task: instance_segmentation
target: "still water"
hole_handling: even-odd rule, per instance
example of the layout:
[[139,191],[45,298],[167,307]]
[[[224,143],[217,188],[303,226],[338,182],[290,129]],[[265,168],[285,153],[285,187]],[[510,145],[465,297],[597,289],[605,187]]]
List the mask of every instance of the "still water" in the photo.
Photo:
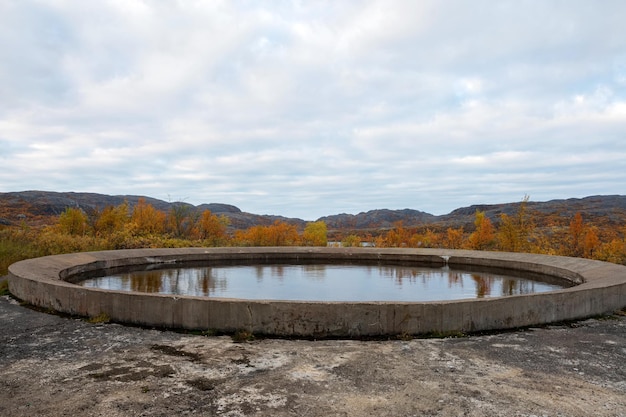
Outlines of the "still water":
[[496,273],[463,271],[447,268],[432,268],[410,265],[316,264],[262,264],[258,265],[233,265],[189,267],[116,273],[99,277],[93,277],[80,281],[79,285],[104,289],[166,294],[248,299],[326,301],[430,301],[496,297],[543,292],[563,288],[563,285]]

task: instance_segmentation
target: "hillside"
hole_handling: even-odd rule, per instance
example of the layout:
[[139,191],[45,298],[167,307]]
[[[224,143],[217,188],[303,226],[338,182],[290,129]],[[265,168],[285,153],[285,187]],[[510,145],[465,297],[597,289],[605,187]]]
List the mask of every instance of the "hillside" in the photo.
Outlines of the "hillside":
[[271,215],[260,215],[243,212],[237,207],[227,204],[213,203],[203,204],[196,206],[183,202],[168,202],[150,197],[130,195],[118,195],[114,196],[94,193],[37,191],[23,191],[19,192],[0,193],[0,223],[5,225],[16,224],[25,221],[29,224],[48,224],[54,222],[57,216],[69,207],[78,207],[87,212],[109,206],[116,206],[127,202],[131,208],[142,198],[158,210],[168,212],[173,205],[183,205],[194,207],[200,211],[209,210],[215,214],[227,216],[230,220],[232,229],[244,229],[256,225],[268,225],[277,220],[285,221],[303,227],[307,223],[303,220]]
[[[219,203],[211,203],[195,206],[182,202],[168,202],[148,197],[129,195],[119,195],[115,196],[92,193],[33,191],[0,193],[0,224],[9,225],[24,222],[32,225],[53,223],[59,214],[69,207],[78,207],[87,212],[109,206],[116,206],[127,202],[132,208],[141,197],[158,210],[168,212],[173,205],[185,204],[200,211],[209,210],[215,214],[229,217],[232,229],[245,229],[255,225],[269,225],[278,220],[303,228],[306,223],[304,219],[283,217],[279,215],[261,215],[244,212],[232,205]],[[325,222],[330,230],[343,229],[355,230],[374,229],[389,229],[399,220],[406,226],[416,226],[430,224],[448,227],[464,226],[471,229],[476,210],[484,211],[492,221],[497,222],[502,213],[510,215],[517,212],[520,202],[487,205],[475,205],[459,208],[445,215],[438,216],[412,209],[394,210],[384,209],[372,210],[356,214],[338,214],[326,216],[319,219]],[[594,196],[578,199],[553,200],[545,202],[528,201],[528,210],[540,219],[559,218],[571,218],[579,211],[587,221],[601,220],[603,225],[613,225],[620,227],[626,224],[626,196],[620,195]]]

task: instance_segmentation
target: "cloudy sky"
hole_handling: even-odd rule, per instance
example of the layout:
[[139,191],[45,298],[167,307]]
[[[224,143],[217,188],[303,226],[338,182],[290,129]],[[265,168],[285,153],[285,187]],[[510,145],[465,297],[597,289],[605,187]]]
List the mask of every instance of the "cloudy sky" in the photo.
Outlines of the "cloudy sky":
[[141,195],[196,204],[214,202],[233,204],[248,212],[290,216],[313,220],[324,215],[381,209],[413,208],[440,215],[470,204],[520,201],[526,194],[534,201],[604,194],[626,194],[626,2],[622,0],[450,1],[280,1],[0,0],[0,192],[29,190],[72,191]]

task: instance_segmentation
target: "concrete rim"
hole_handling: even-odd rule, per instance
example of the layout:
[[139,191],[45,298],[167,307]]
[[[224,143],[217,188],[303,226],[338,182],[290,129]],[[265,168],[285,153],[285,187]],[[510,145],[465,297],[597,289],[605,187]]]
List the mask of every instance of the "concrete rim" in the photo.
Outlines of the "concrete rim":
[[[77,253],[44,257],[17,262],[9,267],[9,290],[16,297],[37,306],[75,315],[94,317],[104,313],[115,322],[157,327],[230,332],[242,330],[261,334],[300,337],[366,337],[404,334],[411,335],[431,333],[444,334],[514,328],[582,318],[610,313],[626,306],[626,266],[578,258],[516,253],[431,249],[327,248],[314,247],[256,247],[252,248],[215,248],[141,249]],[[81,287],[68,282],[75,275],[93,270],[135,265],[216,261],[237,260],[244,262],[263,260],[300,261],[305,260],[398,261],[437,265],[493,267],[553,276],[580,285],[551,292],[494,298],[451,301],[423,302],[320,302],[224,299],[125,292]]]

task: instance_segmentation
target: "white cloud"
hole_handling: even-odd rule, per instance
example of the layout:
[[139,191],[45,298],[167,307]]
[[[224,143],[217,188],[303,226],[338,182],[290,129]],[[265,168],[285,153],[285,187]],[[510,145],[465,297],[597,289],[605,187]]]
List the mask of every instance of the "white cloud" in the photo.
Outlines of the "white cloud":
[[47,4],[26,0],[0,2],[0,161],[0,191],[38,189],[144,194],[165,199],[181,197],[193,203],[222,202],[240,205],[244,210],[313,218],[342,211],[355,212],[378,208],[414,208],[440,214],[466,204],[517,201],[528,193],[532,200],[621,193],[626,179],[626,96],[624,89],[626,30],[621,20],[626,8],[621,1],[605,1],[602,8],[585,1],[553,2],[424,1],[310,2],[281,3],[120,1],[86,2],[67,0]]

